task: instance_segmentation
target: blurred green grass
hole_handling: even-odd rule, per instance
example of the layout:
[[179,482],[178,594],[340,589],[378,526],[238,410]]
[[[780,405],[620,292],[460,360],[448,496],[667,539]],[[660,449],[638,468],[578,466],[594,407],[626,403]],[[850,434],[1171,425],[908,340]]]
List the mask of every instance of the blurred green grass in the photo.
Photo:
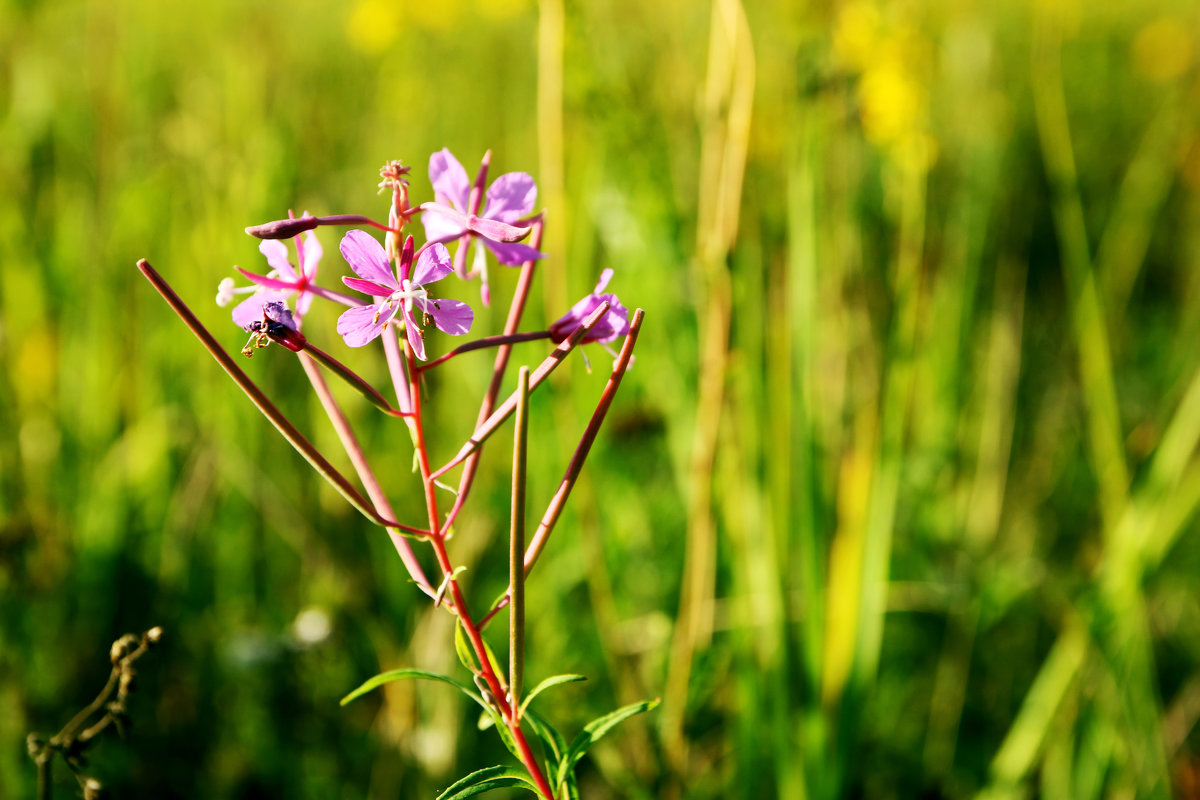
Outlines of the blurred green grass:
[[[261,256],[241,228],[295,211],[383,214],[375,170],[392,157],[414,165],[414,198],[426,199],[425,158],[447,145],[467,164],[492,147],[494,172],[531,171],[549,214],[548,260],[529,326],[556,316],[610,265],[623,301],[648,310],[640,351],[568,513],[529,586],[529,675],[587,673],[543,711],[569,728],[618,704],[661,694],[665,706],[598,750],[584,772],[585,797],[1188,797],[1200,795],[1194,726],[1200,712],[1199,461],[1200,162],[1197,9],[1183,0],[1086,6],[1074,0],[989,5],[954,2],[580,4],[538,3],[211,3],[191,14],[145,0],[8,2],[0,2],[0,689],[0,797],[33,795],[24,734],[53,731],[100,688],[112,638],[159,623],[168,643],[144,662],[129,741],[98,746],[93,770],[121,796],[427,797],[466,770],[506,759],[449,689],[399,686],[343,709],[335,701],[373,672],[402,665],[453,671],[448,618],[422,604],[383,536],[351,511],[269,428],[134,272],[145,255],[232,349],[243,342],[210,297],[234,263],[255,269]],[[531,452],[531,496],[549,496],[603,380],[576,362],[533,403],[544,445]],[[504,584],[505,457],[495,452],[454,542],[478,604]],[[337,444],[292,362],[269,350],[246,367],[327,452]],[[399,509],[419,504],[404,434],[347,401]],[[485,362],[462,361],[434,385],[447,450],[470,424]],[[333,621],[330,638],[304,648],[293,623],[314,607]],[[335,235],[324,235],[326,284],[336,272]],[[502,298],[513,273],[494,270]]]

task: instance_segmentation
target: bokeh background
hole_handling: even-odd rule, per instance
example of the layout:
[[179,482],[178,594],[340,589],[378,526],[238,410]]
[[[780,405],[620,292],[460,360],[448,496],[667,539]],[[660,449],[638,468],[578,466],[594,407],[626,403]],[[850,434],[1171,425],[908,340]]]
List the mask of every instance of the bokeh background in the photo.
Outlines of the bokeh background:
[[[0,797],[33,797],[25,734],[54,732],[102,686],[112,639],[161,624],[166,643],[142,661],[130,736],[94,747],[92,772],[121,797],[430,797],[464,772],[510,759],[460,696],[442,685],[395,685],[342,709],[337,699],[377,671],[407,665],[456,673],[449,620],[410,585],[385,536],[353,511],[275,434],[133,268],[147,256],[231,350],[244,340],[211,298],[233,265],[264,267],[243,227],[296,212],[386,214],[376,170],[390,158],[414,165],[413,200],[428,200],[427,155],[449,146],[469,169],[491,147],[494,173],[523,169],[537,178],[549,232],[528,328],[556,317],[610,266],[623,301],[648,312],[637,358],[573,501],[530,583],[529,679],[575,671],[591,678],[544,696],[542,712],[568,732],[619,704],[660,696],[664,705],[618,730],[581,768],[585,798],[1200,797],[1195,724],[1200,713],[1200,458],[1200,8],[1186,0],[708,2],[227,1],[184,9],[154,0],[0,0]],[[593,352],[593,373],[577,358],[536,398],[532,497],[548,498],[602,384],[608,356]],[[493,451],[453,545],[474,604],[488,603],[505,583],[506,453]],[[421,508],[406,434],[347,395],[351,415],[399,509]],[[244,366],[328,453],[337,443],[292,357],[273,347]],[[461,359],[433,382],[438,448],[448,453],[469,429],[490,358]],[[318,310],[305,330],[338,355],[334,308]],[[337,232],[324,230],[323,284],[338,285]],[[345,355],[382,384],[377,352]],[[511,290],[513,272],[493,269],[498,297]],[[479,311],[478,331],[498,329],[498,312]],[[60,765],[55,796],[78,795]]]

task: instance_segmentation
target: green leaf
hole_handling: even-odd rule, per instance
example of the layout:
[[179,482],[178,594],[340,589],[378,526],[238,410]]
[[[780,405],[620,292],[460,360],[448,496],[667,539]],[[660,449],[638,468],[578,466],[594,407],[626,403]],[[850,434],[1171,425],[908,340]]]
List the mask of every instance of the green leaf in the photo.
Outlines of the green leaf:
[[362,695],[382,685],[393,681],[407,679],[424,679],[437,681],[449,684],[457,688],[485,709],[490,709],[480,695],[472,688],[457,680],[441,674],[419,669],[405,668],[390,671],[374,676],[339,701],[343,706]]
[[523,720],[529,723],[533,731],[547,747],[553,761],[551,772],[556,768],[558,763],[567,751],[567,743],[565,738],[548,722],[538,714],[532,711],[527,711],[523,716]]
[[480,673],[480,665],[476,660],[470,643],[467,638],[465,630],[459,620],[455,627],[455,650],[461,664],[473,675]]
[[567,800],[580,800],[580,796],[575,774],[573,770],[569,770],[564,778],[564,783],[568,791]]
[[591,746],[616,725],[628,718],[651,709],[659,705],[661,701],[656,699],[649,701],[644,701],[625,706],[596,719],[587,724],[572,742],[568,751],[559,768],[558,783],[562,784],[577,763]]
[[499,765],[479,770],[461,779],[437,796],[437,800],[461,800],[494,789],[514,786],[528,789],[538,795],[538,789],[525,774],[511,767]]
[[518,760],[522,760],[522,755],[514,739],[511,731],[505,723],[499,712],[489,707],[489,712],[496,730],[502,741],[506,747]]
[[586,680],[586,676],[575,674],[562,674],[547,678],[542,681],[533,689],[529,692],[521,704],[520,711],[523,715],[533,698],[545,690],[554,686],[572,682],[576,682]]

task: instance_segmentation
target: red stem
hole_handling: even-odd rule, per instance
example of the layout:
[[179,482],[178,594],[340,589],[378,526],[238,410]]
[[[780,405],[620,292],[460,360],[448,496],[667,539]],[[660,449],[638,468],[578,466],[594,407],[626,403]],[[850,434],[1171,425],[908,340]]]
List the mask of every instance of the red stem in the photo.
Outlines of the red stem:
[[445,536],[439,522],[435,487],[423,430],[423,418],[418,374],[411,346],[405,339],[404,352],[408,366],[411,415],[408,419],[413,428],[415,446],[425,494],[431,535],[430,541],[447,582],[452,601],[452,609],[462,624],[480,665],[480,674],[492,694],[494,703],[511,732],[520,752],[523,763],[541,793],[549,800],[553,800],[554,794],[523,734],[517,714],[505,696],[505,687],[495,672],[480,630],[471,617],[463,594],[454,575],[454,569],[445,546]]

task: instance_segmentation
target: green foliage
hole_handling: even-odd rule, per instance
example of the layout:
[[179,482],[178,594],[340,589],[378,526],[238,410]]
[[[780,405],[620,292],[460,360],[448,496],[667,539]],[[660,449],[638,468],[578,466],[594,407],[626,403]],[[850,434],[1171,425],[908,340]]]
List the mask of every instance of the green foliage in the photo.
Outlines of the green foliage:
[[478,770],[458,781],[439,795],[437,800],[457,800],[470,797],[492,789],[518,786],[527,788],[537,796],[537,789],[522,772],[510,767],[496,766]]
[[521,703],[520,709],[523,714],[534,698],[544,691],[552,687],[568,683],[577,682],[586,680],[585,676],[574,674],[563,674],[549,677],[540,682],[531,690],[526,694]]
[[411,668],[393,670],[374,676],[339,701],[343,706],[355,699],[383,685],[396,680],[421,679],[438,681],[454,686],[485,709],[490,708],[479,693],[460,681],[445,675]]

